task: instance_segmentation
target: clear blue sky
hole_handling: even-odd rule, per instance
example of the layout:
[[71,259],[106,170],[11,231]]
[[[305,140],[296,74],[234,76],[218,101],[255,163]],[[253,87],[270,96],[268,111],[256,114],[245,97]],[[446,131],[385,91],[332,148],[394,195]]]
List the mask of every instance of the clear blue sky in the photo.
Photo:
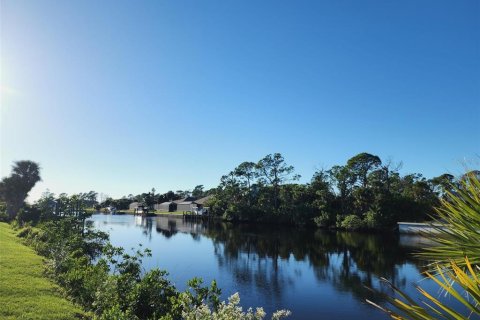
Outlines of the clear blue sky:
[[364,151],[403,162],[403,173],[421,172],[428,178],[446,172],[462,173],[462,162],[479,164],[480,147],[480,1],[383,1],[57,1],[1,1],[1,176],[8,175],[13,160],[31,159],[41,164],[43,181],[32,191],[31,199],[36,199],[47,187],[53,192],[73,193],[93,190],[117,197],[145,192],[155,187],[158,192],[193,188],[196,184],[215,187],[220,177],[245,160],[256,161],[268,153],[280,152],[302,177],[303,183],[310,179],[316,168],[328,168]]

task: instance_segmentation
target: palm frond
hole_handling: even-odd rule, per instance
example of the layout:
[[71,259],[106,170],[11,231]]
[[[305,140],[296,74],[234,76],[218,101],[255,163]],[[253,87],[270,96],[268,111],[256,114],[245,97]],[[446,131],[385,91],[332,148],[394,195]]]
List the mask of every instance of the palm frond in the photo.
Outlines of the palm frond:
[[394,319],[413,319],[417,320],[434,319],[455,319],[457,320],[470,319],[472,314],[480,316],[480,281],[478,269],[474,269],[469,260],[465,258],[463,264],[467,266],[466,268],[461,267],[455,262],[451,260],[449,268],[437,264],[436,275],[427,272],[426,274],[429,279],[433,281],[455,300],[465,307],[465,314],[451,308],[419,286],[417,289],[426,300],[421,305],[416,302],[406,294],[385,279],[381,279],[386,282],[399,298],[395,298],[385,295],[386,300],[393,308],[382,307],[368,300],[367,302],[383,311],[387,313]]
[[[458,265],[465,266],[465,261],[464,257],[469,257],[470,261],[473,265],[480,265],[480,182],[476,175],[468,175],[460,182],[459,186],[454,186],[453,192],[448,192],[447,198],[441,200],[441,207],[436,209],[437,215],[435,222],[432,226],[436,229],[435,233],[426,234],[438,245],[430,247],[424,249],[418,256],[424,259],[429,259],[439,263],[449,265],[449,261],[454,260]],[[438,227],[439,224],[443,225],[447,228]]]
[[[469,319],[474,315],[480,318],[480,182],[477,176],[467,174],[453,192],[449,193],[447,199],[442,200],[442,206],[437,209],[438,217],[433,226],[438,233],[427,235],[438,244],[425,250],[418,256],[436,261],[432,264],[431,271],[425,273],[427,278],[435,283],[454,300],[464,307],[464,310],[456,310],[448,306],[420,287],[416,288],[425,299],[421,305],[390,283],[383,279],[399,298],[395,298],[385,295],[386,301],[390,304],[391,308],[380,306],[368,300],[370,304],[389,314],[392,319],[413,319],[417,320],[436,319]],[[445,224],[446,228],[438,227],[438,223]]]

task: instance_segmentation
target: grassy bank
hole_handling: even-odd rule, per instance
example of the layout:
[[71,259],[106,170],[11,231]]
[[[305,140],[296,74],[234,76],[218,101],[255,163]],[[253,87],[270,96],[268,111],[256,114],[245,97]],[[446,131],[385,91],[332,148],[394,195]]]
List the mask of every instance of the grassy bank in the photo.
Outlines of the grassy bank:
[[58,291],[60,289],[43,276],[43,265],[42,258],[36,254],[32,249],[21,244],[20,239],[15,236],[15,233],[7,223],[0,223],[0,240],[1,244],[0,257],[0,319],[75,319],[82,318],[83,311],[62,297]]

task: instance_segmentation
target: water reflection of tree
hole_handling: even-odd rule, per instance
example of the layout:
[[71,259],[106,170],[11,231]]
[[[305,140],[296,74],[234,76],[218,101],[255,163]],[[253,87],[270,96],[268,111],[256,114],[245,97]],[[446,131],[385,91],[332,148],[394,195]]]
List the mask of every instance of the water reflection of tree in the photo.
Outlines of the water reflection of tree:
[[136,226],[140,226],[143,230],[142,231],[143,234],[147,236],[150,241],[152,236],[153,223],[151,218],[140,216],[136,216],[135,219],[135,224]]
[[[316,247],[323,248],[323,255],[327,255],[327,259],[328,263],[320,264],[310,260],[316,276],[319,281],[327,281],[333,285],[338,290],[345,292],[350,292],[356,297],[363,300],[366,298],[375,298],[370,291],[364,288],[367,287],[381,289],[377,286],[379,277],[385,277],[400,287],[404,287],[406,283],[406,276],[399,274],[398,267],[408,262],[414,262],[406,250],[399,247],[398,240],[394,237],[375,235],[348,233],[331,233],[319,231],[315,233]],[[314,253],[311,257],[316,257]]]
[[[378,278],[384,277],[390,280],[399,287],[405,287],[406,281],[406,275],[399,275],[398,268],[407,262],[416,263],[405,249],[401,248],[396,237],[379,235],[303,230],[277,227],[237,226],[221,223],[206,230],[205,235],[211,238],[214,242],[216,255],[220,266],[228,268],[240,283],[251,282],[259,289],[280,295],[282,291],[295,283],[295,279],[279,269],[279,261],[287,260],[292,257],[297,261],[305,261],[310,264],[318,281],[327,282],[340,291],[349,292],[362,301],[366,298],[380,299],[364,287],[378,287]],[[266,263],[270,267],[263,267],[262,262]],[[257,265],[251,262],[257,260]]]
[[221,241],[214,239],[214,251],[220,267],[226,269],[233,275],[235,282],[244,287],[255,286],[256,291],[267,297],[271,296],[277,299],[281,297],[282,290],[286,290],[294,284],[294,279],[286,272],[282,272],[278,263],[279,255],[274,256],[260,255],[255,252],[255,237],[247,237],[244,240],[243,247],[238,249],[230,242]]
[[295,285],[296,279],[302,274],[288,272],[282,269],[287,260],[303,261],[310,265],[318,282],[328,283],[341,292],[348,292],[361,301],[366,298],[382,300],[364,287],[383,289],[378,287],[378,278],[384,277],[390,280],[398,287],[404,288],[407,282],[406,275],[399,274],[399,268],[406,263],[422,264],[412,258],[408,250],[399,246],[397,237],[389,235],[379,235],[342,232],[332,232],[320,230],[297,229],[285,227],[258,225],[236,225],[220,222],[194,222],[175,219],[169,220],[157,220],[156,230],[168,238],[179,232],[191,234],[194,240],[199,240],[201,234],[213,240],[214,252],[220,267],[228,270],[233,276],[238,284],[244,286],[255,286],[256,290],[274,298],[280,298],[283,292]]

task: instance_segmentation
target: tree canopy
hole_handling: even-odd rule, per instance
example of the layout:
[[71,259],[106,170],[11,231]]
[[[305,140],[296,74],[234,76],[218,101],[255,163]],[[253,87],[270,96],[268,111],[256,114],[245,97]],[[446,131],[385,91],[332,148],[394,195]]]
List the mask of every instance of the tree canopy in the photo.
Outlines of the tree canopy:
[[14,218],[19,211],[23,207],[24,202],[30,191],[40,179],[40,167],[38,163],[27,160],[23,160],[14,162],[11,175],[2,179],[0,183],[0,199],[6,203],[6,207],[7,213],[10,219]]
[[456,180],[453,176],[447,174],[428,180],[419,173],[400,175],[398,171],[401,165],[394,165],[390,159],[384,162],[376,155],[364,152],[350,158],[344,165],[336,165],[327,170],[321,170],[315,173],[309,184],[298,184],[293,166],[287,164],[283,156],[278,153],[268,155],[256,162],[248,161],[243,162],[228,174],[222,176],[220,184],[215,190],[209,204],[213,213],[231,220],[266,221],[278,223],[301,224],[316,224],[323,227],[354,229],[378,229],[393,228],[398,221],[424,221],[434,214],[433,208],[439,204],[439,198],[449,190]]

